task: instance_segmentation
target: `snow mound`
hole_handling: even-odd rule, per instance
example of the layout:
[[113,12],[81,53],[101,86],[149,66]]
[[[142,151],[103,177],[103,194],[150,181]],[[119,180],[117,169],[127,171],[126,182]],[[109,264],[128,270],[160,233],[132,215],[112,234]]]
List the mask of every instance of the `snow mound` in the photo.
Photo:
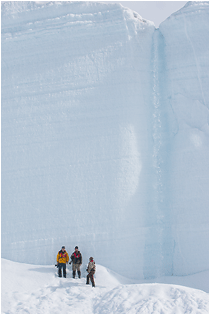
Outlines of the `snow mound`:
[[152,314],[156,313],[163,314],[202,313],[207,311],[208,307],[208,299],[205,298],[206,293],[193,289],[180,286],[160,284],[137,284],[135,285],[123,285],[115,288],[104,295],[95,308],[95,313],[106,314],[112,313],[117,314],[121,313],[126,314],[130,313],[135,314]]
[[126,284],[126,279],[114,273],[103,266],[97,265],[96,280],[96,287],[94,288],[85,284],[85,275],[80,279],[72,279],[70,266],[67,267],[67,278],[57,278],[57,269],[53,266],[45,266],[31,265],[13,262],[2,259],[2,291],[2,313],[25,314],[95,314],[144,313],[166,313],[170,314],[179,313],[208,313],[208,294],[203,291],[175,285],[159,284]]

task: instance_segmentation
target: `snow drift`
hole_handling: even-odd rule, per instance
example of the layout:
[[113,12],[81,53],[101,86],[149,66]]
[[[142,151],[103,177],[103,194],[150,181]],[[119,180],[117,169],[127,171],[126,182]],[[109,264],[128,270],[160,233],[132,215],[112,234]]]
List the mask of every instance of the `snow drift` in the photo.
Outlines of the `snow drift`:
[[163,22],[157,31],[152,22],[146,21],[137,14],[119,4],[90,2],[2,2],[2,257],[15,261],[37,264],[52,264],[61,245],[65,245],[70,254],[76,244],[86,260],[91,254],[97,262],[130,278],[145,279],[171,275],[185,275],[208,270],[208,2],[190,2],[182,9]]
[[67,273],[67,278],[59,278],[54,275],[54,268],[52,265],[48,266],[30,265],[21,263],[17,263],[2,259],[2,286],[5,288],[2,291],[2,313],[11,314],[84,314],[135,314],[139,313],[148,314],[173,314],[177,313],[200,314],[208,313],[208,300],[209,296],[206,292],[196,289],[189,288],[180,285],[164,284],[133,284],[127,279],[115,274],[108,269],[100,265],[96,265],[96,287],[94,288],[85,284],[85,278],[77,279],[70,278],[71,272]]

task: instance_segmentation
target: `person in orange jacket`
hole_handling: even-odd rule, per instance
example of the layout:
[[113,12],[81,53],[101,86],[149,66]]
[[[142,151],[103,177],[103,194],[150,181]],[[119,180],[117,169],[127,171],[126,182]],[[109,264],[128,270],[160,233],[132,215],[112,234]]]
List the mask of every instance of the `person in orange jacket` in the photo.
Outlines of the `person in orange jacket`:
[[58,276],[61,277],[62,277],[62,271],[61,271],[63,268],[63,277],[67,278],[66,277],[66,264],[67,264],[69,260],[69,256],[65,249],[65,246],[62,246],[62,249],[58,252],[57,257]]

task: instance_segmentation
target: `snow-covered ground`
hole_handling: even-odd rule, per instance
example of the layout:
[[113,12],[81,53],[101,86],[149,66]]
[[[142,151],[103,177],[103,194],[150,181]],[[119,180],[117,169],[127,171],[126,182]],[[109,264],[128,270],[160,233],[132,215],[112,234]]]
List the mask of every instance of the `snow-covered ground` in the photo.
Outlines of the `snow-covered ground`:
[[[96,277],[96,287],[88,286],[85,283],[85,273],[81,279],[72,279],[70,267],[66,278],[57,278],[57,268],[51,265],[47,266],[32,265],[12,262],[8,260],[2,259],[2,313],[25,314],[91,314],[95,313],[100,314],[161,314],[181,314],[185,313],[190,314],[201,314],[208,313],[209,305],[209,294],[205,292],[208,275],[207,272],[200,275],[180,277],[166,277],[156,282],[164,281],[164,284],[160,283],[135,283],[119,275],[100,265],[97,265]],[[197,277],[200,277],[202,289],[186,287],[191,285]],[[177,282],[182,285],[170,284]]]

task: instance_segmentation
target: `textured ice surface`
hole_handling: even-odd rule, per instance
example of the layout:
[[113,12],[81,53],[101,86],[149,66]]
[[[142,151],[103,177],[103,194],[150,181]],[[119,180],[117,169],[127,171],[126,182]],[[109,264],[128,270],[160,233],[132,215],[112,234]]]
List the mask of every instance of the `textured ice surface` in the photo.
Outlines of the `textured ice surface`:
[[40,264],[51,264],[63,243],[70,253],[77,244],[85,257],[94,256],[97,262],[131,278],[150,278],[165,275],[183,275],[208,269],[208,2],[191,2],[160,25],[160,29],[156,30],[154,25],[119,4],[87,2],[52,2],[48,3],[22,2],[4,2],[2,6],[2,257],[21,262]]
[[168,177],[168,192],[171,215],[171,228],[173,232],[174,252],[173,266],[175,274],[183,274],[194,273],[199,267],[202,271],[206,268],[208,261],[208,194],[209,190],[208,183],[208,169],[209,161],[208,150],[209,138],[208,140],[209,126],[208,118],[209,112],[208,106],[209,96],[209,82],[208,77],[209,73],[209,69],[208,65],[209,61],[208,20],[208,2],[189,2],[183,9],[174,14],[160,25],[160,31],[164,38],[165,49],[164,50],[166,62],[165,67],[166,70],[164,74],[167,79],[167,89],[165,89],[165,101],[169,110],[168,117],[168,133],[170,136],[169,156],[170,174]]

